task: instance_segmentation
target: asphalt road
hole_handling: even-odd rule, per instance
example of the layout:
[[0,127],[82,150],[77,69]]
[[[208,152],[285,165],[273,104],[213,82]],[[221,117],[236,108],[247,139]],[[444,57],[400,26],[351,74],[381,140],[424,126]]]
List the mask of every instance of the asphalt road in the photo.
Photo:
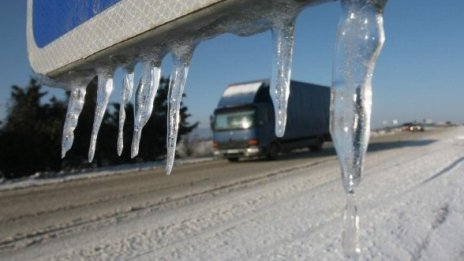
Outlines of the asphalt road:
[[[0,191],[0,253],[15,251],[51,240],[59,240],[60,238],[106,226],[113,226],[119,222],[135,219],[154,212],[158,212],[237,190],[252,186],[259,189],[259,185],[291,174],[291,170],[308,168],[310,176],[312,167],[324,164],[338,164],[333,149],[329,142],[321,152],[315,153],[304,151],[283,155],[276,161],[253,160],[231,163],[224,160],[211,161],[175,167],[171,176],[164,175],[163,169],[149,171],[112,175],[5,191]],[[433,135],[445,131],[439,128],[421,133],[401,133],[372,138],[370,146],[370,153],[407,146],[425,145]]]

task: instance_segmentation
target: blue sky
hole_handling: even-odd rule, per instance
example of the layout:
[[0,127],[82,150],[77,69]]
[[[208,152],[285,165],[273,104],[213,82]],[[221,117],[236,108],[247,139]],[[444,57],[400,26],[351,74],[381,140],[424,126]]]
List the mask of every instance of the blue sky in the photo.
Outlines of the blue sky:
[[[425,1],[413,0],[389,0],[385,12],[385,28],[387,40],[377,65],[373,82],[373,126],[380,126],[382,122],[396,119],[400,121],[421,120],[426,118],[438,121],[451,120],[460,123],[464,122],[464,49],[464,1],[458,0]],[[214,109],[227,84],[269,77],[271,69],[272,47],[269,33],[265,33],[245,38],[229,35],[224,35],[203,43],[197,49],[194,55],[186,88],[187,97],[184,101],[193,115],[192,120],[201,122],[204,127],[208,126],[208,118]],[[307,9],[297,19],[295,49],[293,67],[293,79],[327,85],[331,84],[331,71],[336,27],[340,10],[340,2],[332,2]],[[4,118],[12,84],[23,86],[27,84],[31,71],[28,63],[25,36],[26,0],[0,2],[0,100],[0,118]],[[170,57],[166,57],[162,73],[167,76],[170,71]],[[58,89],[46,88],[51,94],[62,96],[65,92]],[[119,85],[112,96],[114,101],[119,99]]]

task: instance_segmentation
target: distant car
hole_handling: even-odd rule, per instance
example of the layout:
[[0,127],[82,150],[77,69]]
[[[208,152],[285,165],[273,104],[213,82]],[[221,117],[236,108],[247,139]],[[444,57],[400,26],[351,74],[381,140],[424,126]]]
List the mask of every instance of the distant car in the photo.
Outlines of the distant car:
[[423,132],[425,130],[422,124],[416,123],[405,123],[404,125],[403,123],[402,129],[403,131],[418,132]]

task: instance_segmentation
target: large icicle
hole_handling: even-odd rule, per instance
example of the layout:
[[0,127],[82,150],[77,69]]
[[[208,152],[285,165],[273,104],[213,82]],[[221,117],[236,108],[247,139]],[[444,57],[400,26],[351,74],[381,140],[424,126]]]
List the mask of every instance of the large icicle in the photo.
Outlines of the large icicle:
[[275,130],[276,136],[281,137],[284,135],[286,126],[287,116],[287,106],[290,93],[291,70],[293,53],[294,39],[294,30],[296,15],[292,15],[292,11],[283,17],[279,17],[273,20],[271,29],[274,46],[273,64],[273,68],[270,85],[270,93],[273,102],[275,114]]
[[124,124],[126,118],[125,107],[129,102],[131,98],[133,90],[134,80],[134,64],[124,66],[125,72],[122,85],[121,96],[120,106],[119,113],[119,127],[118,131],[117,150],[118,155],[121,156],[124,144],[123,135]]
[[88,161],[92,162],[94,157],[98,133],[106,110],[109,99],[113,89],[113,79],[112,70],[108,69],[102,69],[98,71],[98,81],[97,102],[94,119],[93,127],[91,135],[91,139],[90,144],[88,155]]
[[175,157],[176,145],[180,119],[180,107],[188,72],[191,59],[195,46],[190,44],[184,45],[177,45],[172,48],[173,64],[174,67],[171,75],[168,96],[168,108],[167,131],[167,155],[166,172],[168,175],[171,173]]
[[63,129],[62,146],[61,156],[64,158],[67,152],[72,146],[74,139],[74,131],[78,123],[78,119],[81,112],[83,108],[85,100],[87,81],[81,81],[77,80],[72,83],[72,90],[70,94],[69,99],[67,111],[64,125]]
[[138,155],[141,135],[143,127],[145,126],[151,116],[153,109],[153,105],[154,101],[159,85],[161,73],[160,63],[161,59],[149,58],[143,61],[143,69],[141,78],[136,92],[134,114],[135,112],[134,121],[134,128],[132,144],[131,151],[131,157],[133,158]]
[[359,218],[357,214],[357,208],[354,196],[354,189],[360,182],[365,154],[367,149],[370,131],[370,122],[372,98],[371,82],[376,61],[384,42],[383,17],[383,9],[387,0],[342,0],[343,12],[338,27],[333,73],[333,80],[331,108],[331,122],[330,129],[339,160],[344,188],[347,194],[347,203],[344,215],[344,226],[343,241],[344,251],[347,256],[357,256],[360,251],[358,236],[359,224]]

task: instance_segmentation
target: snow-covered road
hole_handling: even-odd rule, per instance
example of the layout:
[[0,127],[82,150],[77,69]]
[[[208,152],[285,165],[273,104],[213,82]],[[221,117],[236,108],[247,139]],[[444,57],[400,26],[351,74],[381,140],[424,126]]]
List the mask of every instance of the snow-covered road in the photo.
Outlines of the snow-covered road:
[[[57,201],[56,206],[50,210],[42,207],[19,214],[4,213],[0,214],[0,260],[81,260],[269,260],[343,260],[340,241],[342,213],[345,202],[337,163],[333,155],[323,154],[318,157],[301,158],[285,158],[273,163],[257,162],[219,165],[215,162],[197,166],[192,170],[180,168],[170,177],[158,181],[172,183],[183,181],[182,186],[172,187],[173,195],[166,192],[171,186],[160,187],[158,193],[168,195],[151,202],[147,190],[155,185],[142,183],[130,188],[146,194],[132,199],[126,196],[104,203],[86,201],[86,196],[103,198],[87,184],[71,195],[83,201],[78,209]],[[368,155],[365,175],[357,193],[361,230],[361,260],[464,260],[464,161],[464,127],[430,131],[422,134],[400,134],[400,138],[390,137],[376,139]],[[22,190],[0,192],[0,202],[2,197],[27,201],[27,193],[21,194]],[[108,182],[106,194],[113,198],[112,190],[113,183]],[[205,174],[209,171],[221,178],[215,179]],[[70,220],[65,218],[70,212],[77,216]],[[45,217],[47,212],[61,213]],[[236,168],[234,178],[228,173]],[[7,210],[12,212],[16,209],[11,205]],[[133,179],[140,179],[139,174],[134,174]],[[57,186],[72,186],[71,182]],[[98,183],[107,182],[108,177]]]

